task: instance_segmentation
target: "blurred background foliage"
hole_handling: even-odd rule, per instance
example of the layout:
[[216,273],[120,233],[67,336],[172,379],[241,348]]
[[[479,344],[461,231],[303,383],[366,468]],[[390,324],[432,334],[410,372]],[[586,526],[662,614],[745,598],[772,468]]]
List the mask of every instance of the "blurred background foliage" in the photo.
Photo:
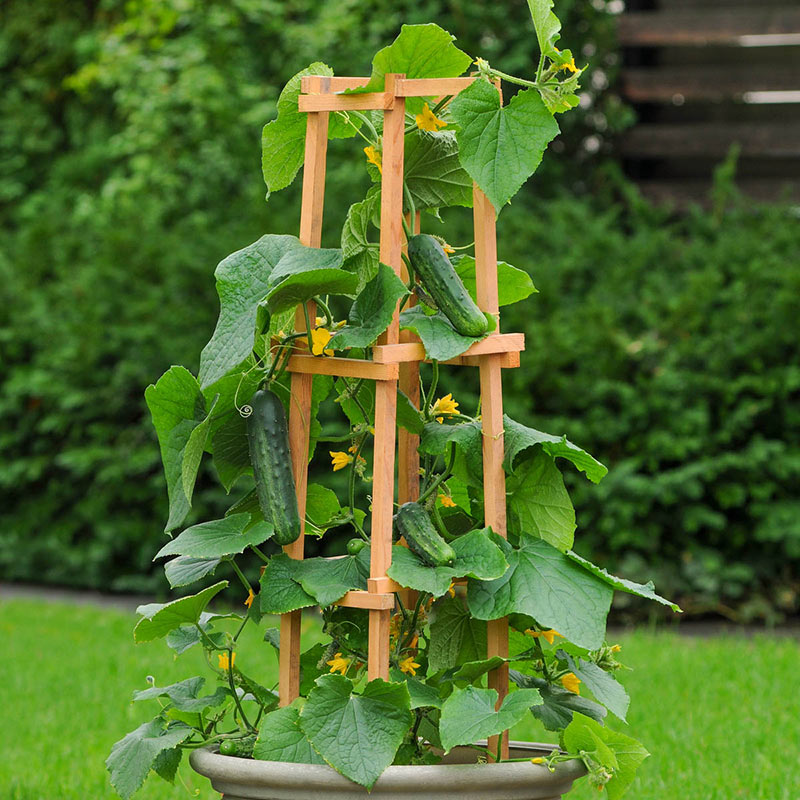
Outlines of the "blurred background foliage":
[[[367,74],[372,53],[392,40],[402,23],[435,21],[457,35],[459,46],[509,72],[526,75],[537,54],[524,0],[487,4],[453,0],[130,0],[6,0],[0,12],[0,315],[0,578],[124,591],[165,591],[166,583],[150,561],[161,540],[167,501],[157,448],[142,390],[173,363],[195,370],[218,313],[212,270],[224,256],[268,232],[298,232],[299,185],[265,202],[259,148],[261,126],[274,116],[277,96],[286,79],[313,60],[325,60],[339,74]],[[654,575],[662,592],[675,595],[690,612],[773,621],[798,611],[800,600],[800,369],[797,352],[800,287],[800,233],[796,217],[784,208],[754,208],[738,200],[727,169],[716,186],[713,210],[679,216],[649,206],[621,179],[610,155],[613,135],[632,119],[612,90],[619,56],[613,34],[617,0],[555,0],[572,48],[588,66],[581,109],[561,120],[563,131],[535,177],[499,219],[500,257],[530,272],[541,293],[505,315],[503,327],[527,333],[524,369],[506,372],[506,408],[511,415],[549,433],[565,433],[611,467],[599,488],[567,475],[579,515],[579,551],[631,576]],[[325,244],[335,246],[346,208],[364,195],[369,179],[342,159],[355,145],[339,141],[330,146]],[[196,493],[195,519],[219,515],[228,503],[207,467]],[[469,212],[445,216],[447,237],[463,245],[471,240]],[[468,408],[476,390],[463,373],[452,372],[454,393]]]

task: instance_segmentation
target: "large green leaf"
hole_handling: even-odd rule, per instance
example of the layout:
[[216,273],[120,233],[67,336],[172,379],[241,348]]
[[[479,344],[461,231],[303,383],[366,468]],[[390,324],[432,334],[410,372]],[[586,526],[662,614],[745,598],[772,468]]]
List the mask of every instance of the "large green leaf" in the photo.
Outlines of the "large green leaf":
[[607,468],[585,451],[571,442],[564,436],[560,437],[538,431],[515,421],[504,414],[504,434],[505,450],[504,467],[507,472],[513,472],[517,456],[531,448],[538,447],[553,458],[560,457],[569,460],[593,482],[598,483],[607,473]]
[[[382,49],[374,56],[370,81],[360,92],[374,92],[383,91],[385,87],[385,74],[390,73],[403,73],[408,78],[433,78],[456,77],[462,74],[472,62],[472,57],[457,48],[453,43],[455,37],[437,25],[430,23],[414,25],[403,25],[400,33],[392,44]],[[409,98],[406,103],[408,110],[415,111],[423,105],[420,98]]]
[[164,572],[172,589],[190,584],[214,572],[221,560],[220,558],[196,558],[185,556],[179,556],[164,564]]
[[194,376],[183,367],[173,365],[155,384],[147,387],[145,397],[158,438],[167,485],[169,504],[169,515],[165,531],[171,531],[182,524],[191,507],[191,502],[184,489],[183,463],[185,454],[194,430],[205,423],[208,418],[206,414],[206,401]]
[[123,800],[128,800],[141,786],[160,754],[165,751],[171,750],[191,736],[193,729],[181,723],[173,724],[166,729],[164,718],[158,717],[153,720],[143,724],[113,745],[111,752],[105,763],[110,773],[111,783]]
[[366,560],[360,553],[356,556],[347,556],[339,558],[314,558],[302,560],[297,568],[295,580],[299,582],[305,592],[314,598],[319,606],[326,607],[338,600],[349,590],[367,588],[366,580],[369,575],[369,562],[368,553]]
[[529,7],[539,45],[540,53],[546,56],[553,53],[556,41],[558,41],[561,28],[561,23],[552,10],[554,4],[553,0],[528,0]]
[[306,533],[321,536],[327,528],[339,524],[338,520],[341,516],[342,510],[337,495],[331,490],[319,484],[312,483],[307,486],[306,507]]
[[613,591],[605,582],[544,541],[522,535],[518,550],[497,536],[493,539],[503,550],[510,567],[501,579],[487,582],[470,579],[468,587],[468,602],[471,613],[478,619],[495,619],[514,613],[526,614],[536,619],[541,626],[557,630],[568,640],[585,649],[595,649],[601,646],[604,640],[606,616],[610,607]]
[[432,455],[444,455],[448,442],[455,442],[463,458],[464,470],[456,470],[459,477],[464,479],[466,483],[482,488],[483,474],[482,447],[482,433],[481,424],[477,422],[461,422],[453,425],[434,423],[425,424],[419,447],[421,453]]
[[575,526],[575,513],[561,474],[551,457],[545,452],[537,451],[532,458],[524,462],[507,480],[508,511],[509,529],[514,532],[537,536],[563,552],[573,545]]
[[260,760],[307,764],[325,764],[324,760],[314,749],[300,727],[300,709],[304,702],[301,698],[289,705],[271,712],[264,717],[259,728],[259,732],[253,751],[253,758]]
[[210,401],[205,419],[192,430],[190,434],[184,450],[181,468],[181,481],[184,494],[191,505],[195,485],[199,469],[206,446],[214,413],[218,404],[219,396],[215,395]]
[[224,423],[215,433],[212,440],[213,462],[220,480],[225,489],[229,492],[236,482],[242,475],[252,472],[250,461],[246,421],[237,411],[227,416]]
[[391,764],[397,751],[412,723],[409,692],[405,684],[395,684],[376,679],[369,682],[360,694],[354,694],[351,680],[339,675],[332,674],[319,677],[300,714],[300,726],[313,746],[331,766],[351,780],[370,789],[387,766]]
[[397,396],[396,421],[398,426],[403,428],[414,434],[418,435],[422,433],[424,425],[423,421],[420,415],[420,410],[414,406],[409,398],[405,393],[398,389]]
[[499,694],[493,689],[485,689],[469,686],[459,689],[455,689],[442,706],[439,728],[442,745],[446,753],[457,745],[473,744],[478,741],[503,732],[523,719],[531,706],[542,704],[541,697],[536,689],[521,689],[506,696],[499,709],[495,710]]
[[613,773],[612,780],[605,786],[609,800],[619,800],[633,781],[636,771],[640,765],[650,754],[637,740],[623,734],[616,732],[592,719],[576,714],[563,733],[564,745],[570,753],[585,752]]
[[431,209],[458,206],[471,207],[473,199],[473,181],[461,164],[456,136],[453,131],[430,132],[415,130],[405,136],[404,176],[416,210]]
[[271,558],[269,563],[261,576],[259,598],[262,613],[280,614],[315,605],[315,599],[304,591],[299,582],[299,565],[303,562],[291,558],[284,553],[279,553]]
[[425,683],[418,679],[413,677],[397,668],[393,667],[390,670],[391,681],[397,683],[405,682],[409,692],[410,698],[410,707],[412,710],[417,708],[430,707],[441,708],[443,701],[438,689]]
[[458,126],[457,136],[462,164],[471,177],[485,193],[498,213],[537,168],[548,144],[559,132],[558,125],[534,88],[519,91],[504,108],[495,87],[486,81],[479,79],[458,95],[450,105],[451,114]]
[[669,607],[675,612],[682,613],[682,609],[678,605],[656,593],[652,582],[642,584],[612,575],[602,568],[583,558],[573,551],[568,551],[567,556],[586,570],[613,588],[630,594],[654,601]]
[[501,577],[508,566],[502,552],[488,536],[489,528],[469,532],[455,539],[451,544],[456,554],[456,558],[452,566],[431,567],[406,547],[395,545],[392,549],[392,563],[387,573],[392,578],[405,587],[430,593],[435,597],[441,597],[447,592],[453,578],[467,576],[489,580]]
[[205,678],[198,676],[181,681],[162,688],[154,687],[134,692],[133,700],[137,701],[167,697],[177,710],[185,712],[202,712],[207,708],[219,706],[231,694],[226,687],[218,687],[213,694],[201,696],[200,692],[205,684]]
[[[529,274],[503,261],[497,261],[498,306],[506,306],[525,299],[533,293],[538,291],[535,287]],[[470,255],[459,255],[451,259],[453,266],[464,284],[471,297],[477,302],[476,274],[476,265],[474,257]]]
[[630,699],[624,687],[609,673],[600,668],[597,664],[579,658],[575,659],[565,652],[564,656],[570,669],[592,693],[598,701],[604,705],[621,720],[625,722]]
[[378,337],[390,324],[398,302],[407,292],[407,288],[391,267],[380,262],[377,274],[370,280],[356,298],[350,310],[347,325],[333,336],[329,346],[336,350],[353,347],[366,347],[374,343]]
[[459,597],[443,599],[435,605],[430,630],[430,641],[428,649],[429,674],[452,668],[460,663],[481,660],[486,657],[486,625],[477,619],[473,619]]
[[243,362],[253,349],[258,302],[268,293],[270,277],[274,268],[289,251],[303,247],[295,236],[267,234],[254,243],[230,255],[217,266],[215,273],[218,294],[220,299],[220,314],[213,336],[201,353],[199,379],[201,387],[205,388],[227,375],[229,371]]
[[443,361],[454,358],[461,354],[473,344],[486,336],[470,337],[459,334],[441,311],[431,315],[426,314],[422,306],[418,305],[400,312],[400,328],[410,330],[419,336],[424,346],[427,357],[434,360]]
[[373,224],[380,201],[380,190],[369,192],[364,200],[350,206],[342,231],[341,244],[344,260],[343,268],[353,272],[359,276],[358,292],[362,291],[365,285],[377,274],[379,261],[379,244],[371,241],[369,234],[370,225]]
[[228,586],[228,581],[220,581],[196,594],[184,597],[165,604],[148,604],[140,606],[135,610],[142,616],[134,628],[134,639],[137,643],[149,641],[163,637],[171,631],[185,624],[193,624],[198,622],[202,613],[212,598],[221,591]]
[[169,555],[179,555],[197,558],[220,558],[224,556],[242,553],[248,546],[260,544],[274,534],[273,524],[263,521],[247,529],[250,522],[250,515],[246,513],[239,513],[227,517],[198,524],[185,530],[161,548],[154,559]]

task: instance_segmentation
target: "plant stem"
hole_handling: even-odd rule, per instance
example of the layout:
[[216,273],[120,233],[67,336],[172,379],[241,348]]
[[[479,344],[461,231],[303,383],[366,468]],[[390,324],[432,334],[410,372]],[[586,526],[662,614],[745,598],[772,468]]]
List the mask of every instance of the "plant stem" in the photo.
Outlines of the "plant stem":
[[333,317],[331,313],[327,304],[318,297],[314,297],[317,304],[323,311],[326,317],[327,324],[330,329],[334,326],[334,322]]
[[233,651],[231,647],[227,648],[228,656],[228,666],[227,673],[229,686],[237,709],[242,720],[248,729],[255,730],[249,721],[243,710],[238,696],[233,678]]
[[313,340],[311,334],[311,327],[308,306],[307,302],[302,304],[305,319],[307,342],[308,340],[309,353],[313,353]]
[[248,593],[252,592],[252,588],[249,582],[238,566],[232,557],[229,562],[234,571],[237,575],[239,579]]
[[450,443],[449,461],[443,472],[440,473],[428,486],[416,501],[421,504],[435,491],[442,482],[451,476],[456,456],[456,448],[454,444]]
[[260,549],[257,545],[251,545],[250,548],[264,563],[269,564],[270,560]]

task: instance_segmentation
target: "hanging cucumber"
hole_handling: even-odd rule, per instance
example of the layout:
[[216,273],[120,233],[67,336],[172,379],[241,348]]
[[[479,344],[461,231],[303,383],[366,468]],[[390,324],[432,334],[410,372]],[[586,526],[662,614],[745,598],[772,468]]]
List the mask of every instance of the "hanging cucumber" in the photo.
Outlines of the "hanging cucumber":
[[487,318],[472,299],[439,242],[433,236],[426,234],[417,234],[408,240],[408,255],[412,265],[425,289],[432,297],[440,310],[444,313],[457,332],[465,336],[481,336],[487,333],[489,325]]
[[452,565],[456,557],[455,551],[440,535],[435,529],[429,515],[419,503],[409,502],[401,505],[394,518],[394,528],[397,538],[404,536],[410,550],[432,567]]
[[257,736],[253,735],[248,735],[240,738],[228,739],[223,740],[219,746],[219,750],[220,754],[248,758],[252,757],[253,751]]
[[274,527],[273,541],[282,546],[292,543],[299,537],[301,530],[295,486],[292,472],[286,415],[281,400],[268,389],[256,391],[251,401],[252,413],[247,419],[247,431],[251,463],[254,471],[255,485],[258,501],[265,519],[272,522]]

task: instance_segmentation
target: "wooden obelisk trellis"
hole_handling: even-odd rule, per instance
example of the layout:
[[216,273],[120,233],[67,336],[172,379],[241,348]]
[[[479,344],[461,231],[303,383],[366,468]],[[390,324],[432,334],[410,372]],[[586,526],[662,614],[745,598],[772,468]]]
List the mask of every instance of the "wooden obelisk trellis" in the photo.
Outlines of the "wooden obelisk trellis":
[[[391,556],[395,487],[395,460],[398,453],[397,500],[400,504],[419,497],[418,437],[396,427],[396,402],[398,385],[416,405],[419,401],[419,363],[425,359],[424,347],[416,338],[399,332],[398,308],[392,322],[372,350],[372,361],[297,353],[290,358],[288,369],[292,375],[289,432],[293,466],[301,520],[305,516],[312,378],[316,374],[369,379],[376,382],[375,425],[371,531],[371,567],[367,590],[351,591],[338,601],[340,605],[369,610],[368,679],[389,678],[389,623],[395,604],[394,592],[408,591],[387,576]],[[369,78],[304,76],[298,106],[307,117],[300,238],[305,245],[319,248],[321,240],[329,113],[350,110],[383,110],[380,260],[408,280],[401,254],[405,243],[402,225],[405,110],[406,97],[434,97],[457,94],[475,79],[407,79],[401,74],[387,74],[383,93],[341,94],[345,90],[365,86]],[[464,355],[445,363],[475,366],[479,368],[483,434],[483,469],[486,525],[505,538],[506,521],[501,368],[519,366],[519,353],[525,346],[522,334],[501,334],[498,327],[492,334],[469,348]],[[474,225],[478,306],[499,319],[498,304],[495,211],[482,191],[474,186]],[[284,706],[299,695],[301,610],[281,616],[280,701]],[[508,656],[508,627],[505,618],[487,623],[488,656]],[[500,703],[508,691],[508,670],[505,665],[489,674],[489,685],[498,691]],[[304,558],[303,534],[284,550],[293,558]],[[305,313],[297,309],[296,330],[305,330]],[[505,733],[502,754],[507,758],[507,737]],[[309,319],[315,318],[315,308],[309,303]],[[497,736],[490,746],[496,752]]]

